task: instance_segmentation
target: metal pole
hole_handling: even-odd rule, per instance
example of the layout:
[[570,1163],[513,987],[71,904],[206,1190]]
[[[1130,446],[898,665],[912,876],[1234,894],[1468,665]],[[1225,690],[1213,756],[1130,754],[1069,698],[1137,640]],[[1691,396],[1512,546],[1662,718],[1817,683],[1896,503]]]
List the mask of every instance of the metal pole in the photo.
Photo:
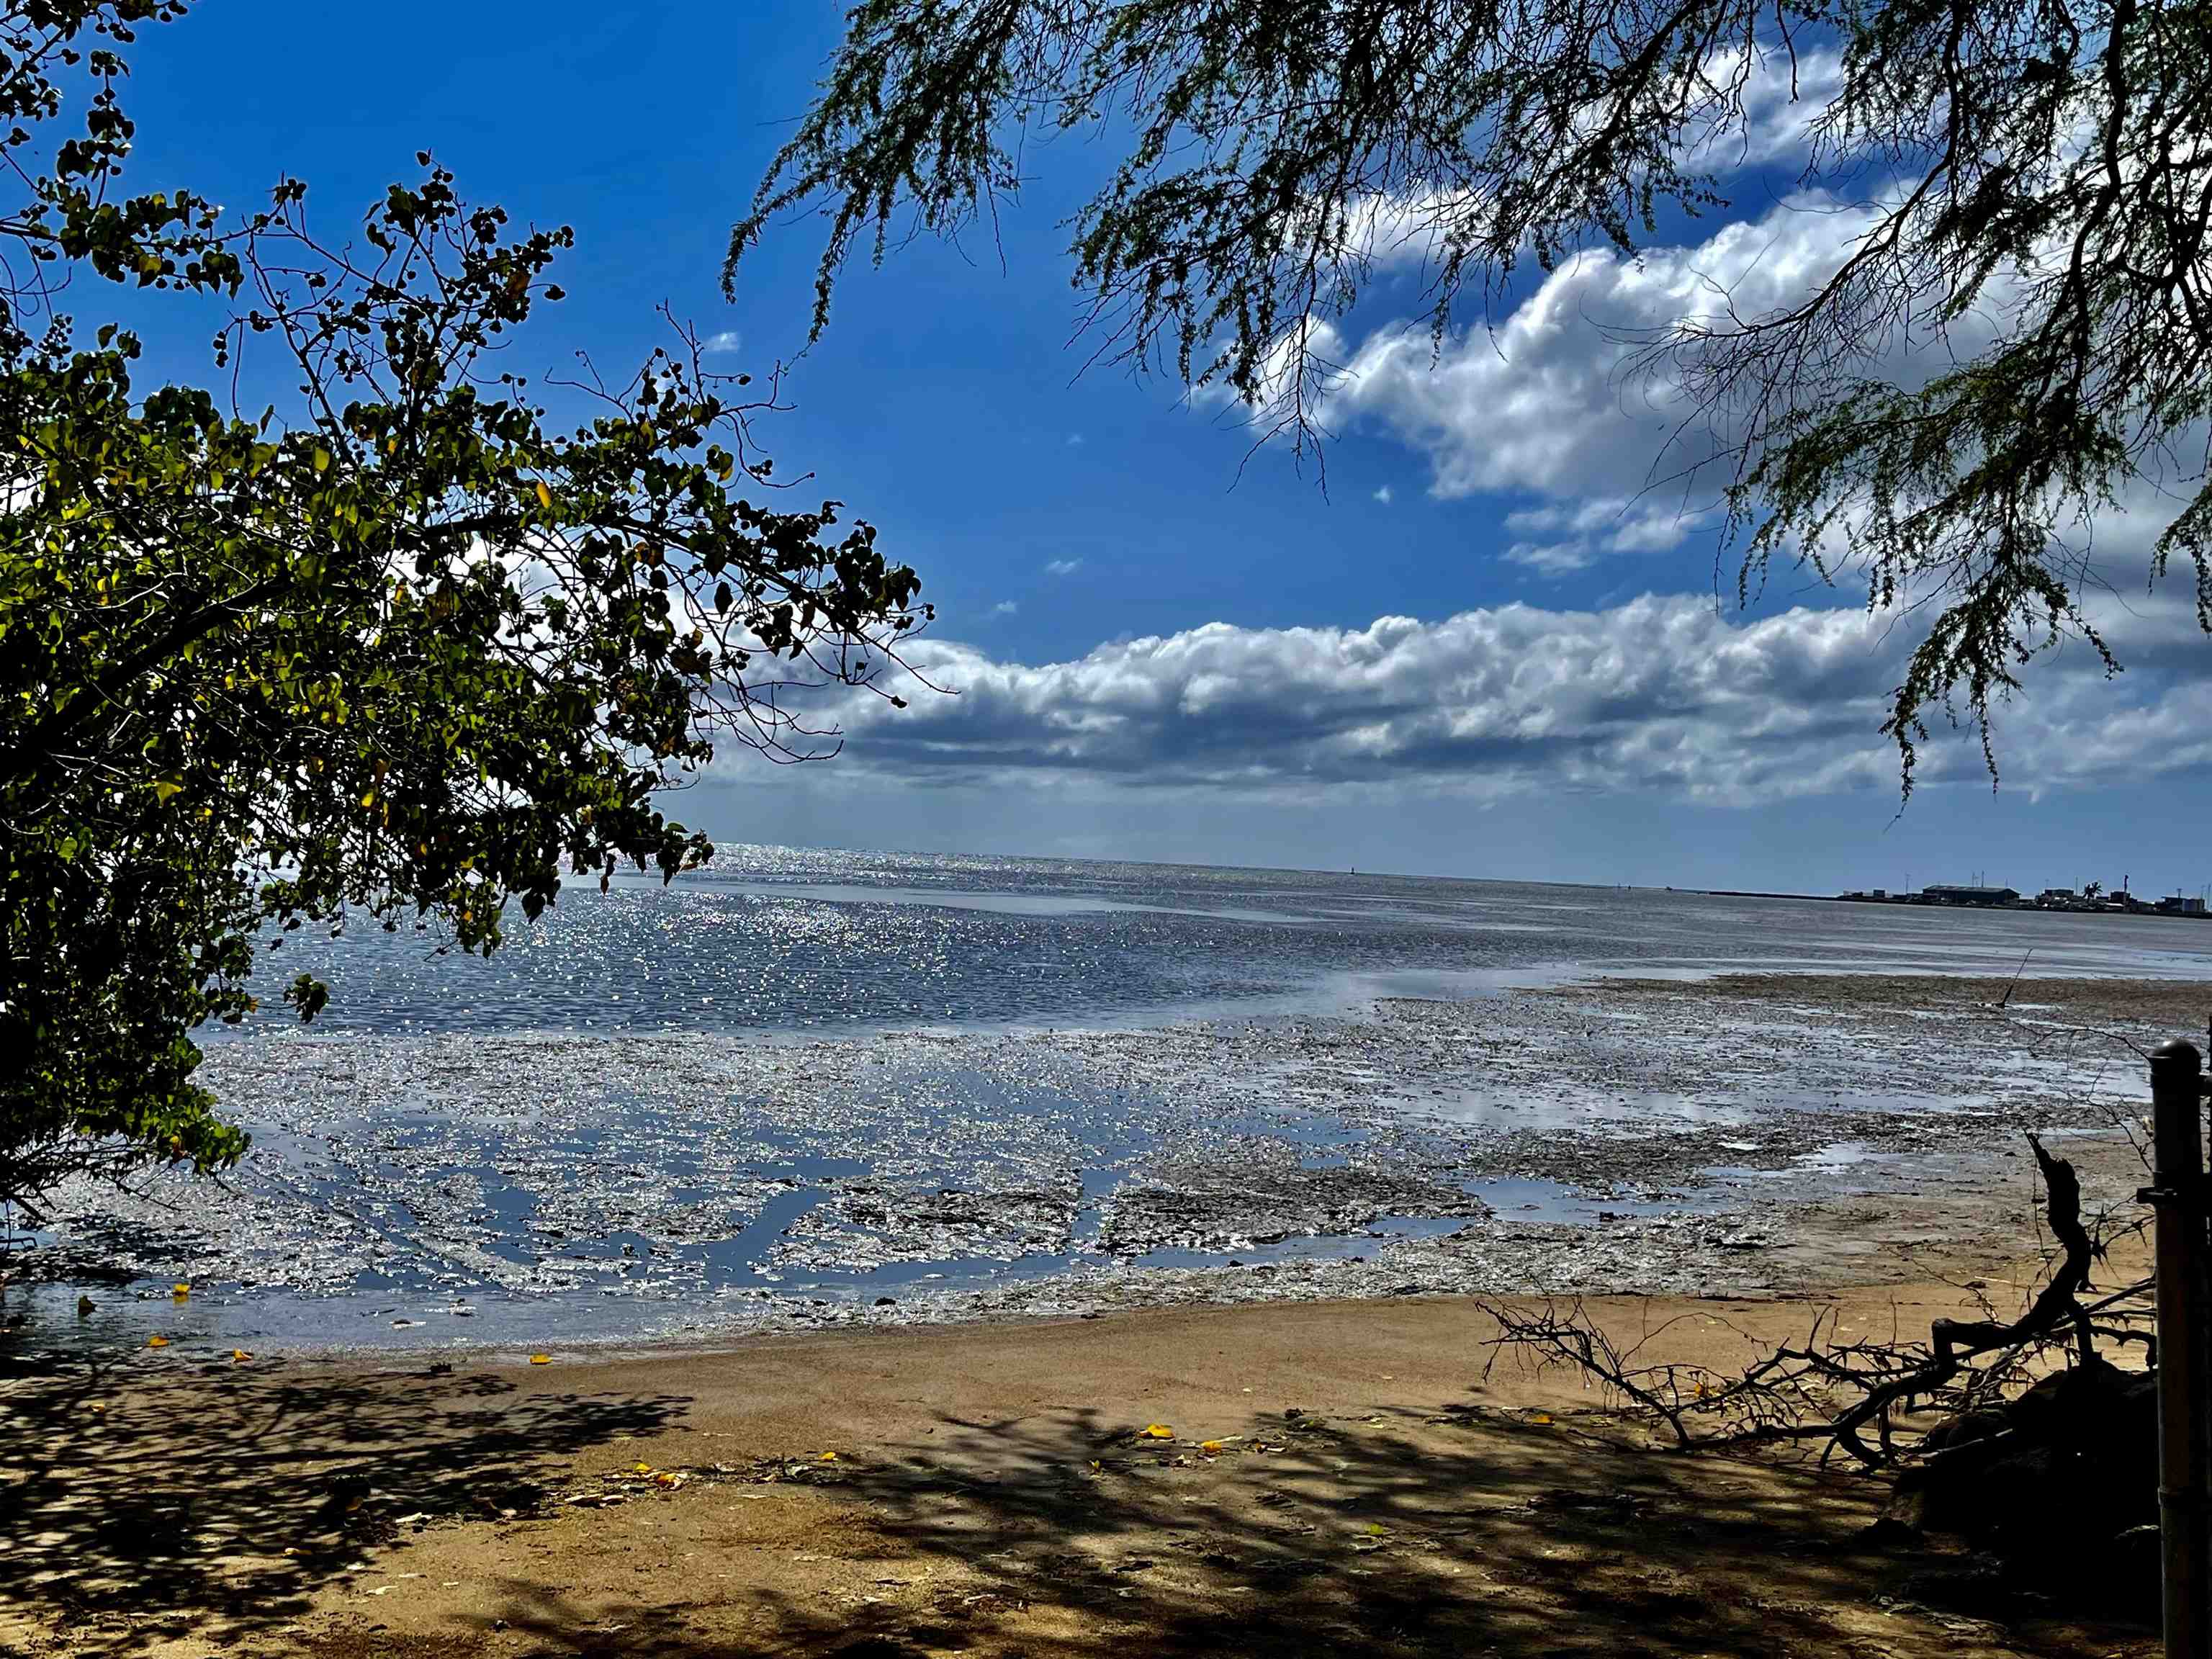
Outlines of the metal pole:
[[2151,1057],[2155,1184],[2142,1194],[2158,1206],[2155,1241],[2164,1638],[2166,1659],[2212,1659],[2212,1620],[2208,1620],[2208,1534],[2205,1502],[2207,1360],[2204,1265],[2207,1241],[2202,1121],[2202,1059],[2196,1047],[2176,1039],[2161,1046]]

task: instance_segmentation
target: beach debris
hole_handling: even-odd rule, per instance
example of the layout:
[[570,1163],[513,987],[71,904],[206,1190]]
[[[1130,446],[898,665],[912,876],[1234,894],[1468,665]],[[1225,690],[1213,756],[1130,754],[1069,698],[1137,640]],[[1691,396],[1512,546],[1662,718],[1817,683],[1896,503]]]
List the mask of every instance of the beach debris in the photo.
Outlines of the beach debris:
[[542,1353],[534,1353],[529,1357],[529,1364],[535,1365],[544,1365],[551,1364],[551,1358],[550,1355]]
[[190,1283],[180,1281],[174,1284],[173,1289],[173,1299],[181,1302],[189,1298],[191,1288]]
[[824,1450],[819,1454],[819,1462],[832,1462],[838,1461],[838,1454],[834,1450]]
[[80,1295],[76,1305],[77,1315],[80,1318],[89,1317],[96,1310],[96,1305],[88,1295]]
[[1137,1431],[1137,1437],[1168,1441],[1176,1439],[1176,1432],[1171,1426],[1158,1423],[1152,1423]]
[[149,1336],[146,1346],[150,1348],[163,1348],[170,1345],[169,1340],[158,1334]]
[[251,1352],[241,1348],[234,1348],[231,1354],[233,1364],[242,1364],[251,1361],[253,1357]]

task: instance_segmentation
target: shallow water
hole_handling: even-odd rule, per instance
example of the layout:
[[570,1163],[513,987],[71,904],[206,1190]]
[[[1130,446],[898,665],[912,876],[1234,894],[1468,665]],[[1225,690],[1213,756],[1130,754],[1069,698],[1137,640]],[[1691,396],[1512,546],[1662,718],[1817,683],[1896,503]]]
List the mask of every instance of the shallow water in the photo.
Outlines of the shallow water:
[[[1613,972],[1655,979],[1743,969],[2010,973],[2030,949],[2035,974],[2212,979],[2212,925],[2179,921],[1941,911],[1549,886],[1165,866],[727,848],[706,877],[574,890],[489,961],[441,953],[426,935],[291,939],[271,965],[326,976],[334,1000],[310,1036],[276,1020],[212,1040],[206,1075],[255,1135],[256,1151],[222,1192],[158,1178],[135,1196],[73,1192],[26,1253],[40,1267],[27,1310],[37,1339],[98,1347],[161,1331],[180,1345],[523,1344],[711,1336],[792,1317],[939,1317],[1006,1285],[1364,1257],[1516,1218],[1552,1224],[1721,1214],[1748,1188],[1846,1182],[1869,1160],[1862,1121],[1914,1126],[2019,1105],[1960,1085],[1901,1044],[1880,1065],[1816,1011],[1729,1036],[1662,1024],[1639,1007],[1510,1003],[1498,991]],[[2021,1071],[2039,1099],[2100,1088],[2097,1064],[2072,1054]],[[70,1310],[94,1277],[100,1313],[80,1325]]]
[[2212,924],[2179,920],[1984,912],[1729,898],[1667,891],[1180,866],[728,848],[706,872],[666,888],[639,879],[573,889],[537,923],[516,922],[505,948],[489,962],[441,955],[428,938],[356,930],[339,939],[292,937],[271,965],[325,976],[335,992],[322,1031],[678,1030],[782,1033],[1006,1024],[1127,1024],[1218,1011],[1333,1011],[1376,995],[1465,994],[1536,972],[1632,971],[1644,975],[1794,967],[1841,971],[2011,972],[2030,949],[2036,974],[2189,978],[2212,975]]

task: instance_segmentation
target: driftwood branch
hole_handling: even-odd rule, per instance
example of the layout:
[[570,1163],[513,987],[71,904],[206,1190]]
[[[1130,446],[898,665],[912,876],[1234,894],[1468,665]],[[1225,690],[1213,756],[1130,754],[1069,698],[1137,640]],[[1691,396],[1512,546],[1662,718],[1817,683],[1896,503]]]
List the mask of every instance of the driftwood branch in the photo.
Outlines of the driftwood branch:
[[1926,1341],[1842,1341],[1829,1311],[1817,1312],[1803,1341],[1776,1346],[1739,1372],[1729,1375],[1701,1365],[1650,1361],[1644,1356],[1674,1322],[1655,1327],[1631,1343],[1616,1340],[1588,1316],[1581,1303],[1548,1302],[1535,1309],[1492,1301],[1485,1305],[1501,1328],[1489,1345],[1491,1366],[1508,1351],[1534,1355],[1540,1365],[1567,1364],[1599,1382],[1620,1405],[1662,1427],[1680,1447],[1789,1442],[1820,1443],[1824,1452],[1839,1449],[1869,1468],[1930,1455],[1917,1433],[1901,1434],[1895,1414],[1924,1406],[1956,1414],[1985,1409],[2032,1376],[2036,1358],[2061,1343],[2090,1358],[2097,1341],[2148,1341],[2148,1279],[2085,1304],[2081,1299],[2103,1247],[2082,1215],[2081,1183],[2072,1166],[2027,1136],[2046,1189],[2046,1218],[2062,1253],[2044,1287],[2018,1318],[1934,1322]]

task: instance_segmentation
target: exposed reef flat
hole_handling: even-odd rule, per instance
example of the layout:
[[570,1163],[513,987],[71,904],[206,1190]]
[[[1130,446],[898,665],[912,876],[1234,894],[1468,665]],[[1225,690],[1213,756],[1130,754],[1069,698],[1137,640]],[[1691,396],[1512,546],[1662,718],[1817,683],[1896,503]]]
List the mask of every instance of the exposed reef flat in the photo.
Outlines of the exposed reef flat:
[[[2142,1050],[2201,1028],[2212,991],[2197,983],[1762,973],[1705,979],[1595,979],[1450,1000],[1387,997],[1348,1015],[1189,1020],[1154,1029],[920,1030],[814,1042],[696,1032],[574,1036],[469,1032],[281,1038],[218,1048],[209,1073],[258,1134],[256,1153],[220,1192],[159,1179],[140,1194],[75,1191],[15,1266],[23,1341],[103,1346],[157,1330],[179,1342],[304,1346],[696,1342],[805,1324],[929,1322],[1155,1304],[1383,1294],[1411,1289],[1748,1293],[1878,1278],[1960,1260],[2033,1201],[2023,1131],[2057,1135],[2100,1194],[2118,1202],[2138,1183],[2127,1129],[2143,1109]],[[74,1297],[88,1283],[102,1311],[78,1322]]]

